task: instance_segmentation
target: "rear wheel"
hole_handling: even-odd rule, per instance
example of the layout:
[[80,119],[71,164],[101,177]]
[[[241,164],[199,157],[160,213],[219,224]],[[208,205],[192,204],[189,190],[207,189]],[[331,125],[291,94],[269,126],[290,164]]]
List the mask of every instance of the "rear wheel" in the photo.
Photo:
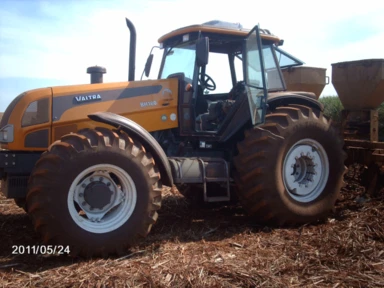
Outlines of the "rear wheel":
[[238,144],[239,155],[234,159],[239,197],[244,207],[258,222],[282,225],[283,224],[301,224],[311,222],[325,218],[333,208],[343,183],[343,176],[346,170],[344,165],[345,155],[342,148],[342,140],[321,112],[302,105],[291,105],[287,107],[279,107],[274,111],[266,116],[265,124],[247,131],[244,141]]
[[161,188],[160,177],[153,159],[140,143],[134,141],[124,133],[119,135],[112,131],[104,128],[97,128],[96,130],[86,129],[74,134],[67,135],[50,146],[47,152],[42,155],[31,174],[27,197],[28,210],[36,230],[42,234],[44,244],[69,246],[72,255],[91,256],[103,256],[126,253],[128,247],[133,245],[146,236],[157,219],[157,211],[161,205]]

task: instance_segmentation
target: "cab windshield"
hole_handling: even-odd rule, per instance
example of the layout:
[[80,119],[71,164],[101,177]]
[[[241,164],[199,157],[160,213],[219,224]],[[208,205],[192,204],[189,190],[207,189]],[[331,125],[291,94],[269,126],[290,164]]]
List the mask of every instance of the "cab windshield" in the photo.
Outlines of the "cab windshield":
[[174,47],[170,47],[166,48],[165,53],[165,58],[163,67],[161,72],[160,79],[166,79],[170,75],[176,73],[184,73],[185,77],[191,79],[193,78],[193,72],[194,74],[196,51],[195,53],[196,44],[190,42]]

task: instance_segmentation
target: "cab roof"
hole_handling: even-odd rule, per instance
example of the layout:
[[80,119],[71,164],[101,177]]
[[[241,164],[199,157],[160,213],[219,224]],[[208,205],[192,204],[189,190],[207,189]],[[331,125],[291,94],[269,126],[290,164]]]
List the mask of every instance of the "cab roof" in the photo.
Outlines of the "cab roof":
[[[199,32],[205,33],[220,34],[228,36],[238,36],[239,38],[243,38],[247,36],[251,29],[242,28],[244,27],[239,23],[233,23],[217,20],[213,20],[200,24],[192,25],[180,28],[172,31],[164,35],[158,39],[158,43],[163,43],[168,40],[175,37],[186,34],[190,33]],[[267,40],[272,41],[278,43],[281,39],[271,33],[266,29],[260,29],[260,34],[261,38]]]

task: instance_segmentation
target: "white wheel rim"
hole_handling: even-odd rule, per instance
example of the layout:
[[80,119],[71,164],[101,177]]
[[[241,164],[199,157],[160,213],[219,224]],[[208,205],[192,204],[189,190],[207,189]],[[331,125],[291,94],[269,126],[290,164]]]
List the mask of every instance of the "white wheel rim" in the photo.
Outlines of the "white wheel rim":
[[322,145],[313,139],[303,139],[294,144],[287,153],[284,159],[282,173],[284,185],[289,195],[295,200],[302,203],[307,203],[316,200],[322,193],[328,180],[329,174],[329,162],[327,154]]
[[90,167],[82,171],[74,180],[71,185],[69,190],[67,203],[70,215],[76,224],[85,230],[94,233],[106,233],[117,229],[123,225],[131,216],[135,208],[137,200],[137,192],[134,182],[128,173],[119,167],[111,164],[99,164]]

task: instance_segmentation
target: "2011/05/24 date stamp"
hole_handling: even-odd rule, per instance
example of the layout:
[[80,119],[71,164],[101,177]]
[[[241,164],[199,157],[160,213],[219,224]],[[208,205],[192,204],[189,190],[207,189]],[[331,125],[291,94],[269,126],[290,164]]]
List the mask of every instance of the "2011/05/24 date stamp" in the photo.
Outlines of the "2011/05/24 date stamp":
[[70,250],[69,246],[57,245],[25,245],[27,246],[21,245],[13,245],[12,248],[12,255],[22,255],[26,254],[39,255],[50,255],[48,254],[57,255],[62,255],[69,254]]

